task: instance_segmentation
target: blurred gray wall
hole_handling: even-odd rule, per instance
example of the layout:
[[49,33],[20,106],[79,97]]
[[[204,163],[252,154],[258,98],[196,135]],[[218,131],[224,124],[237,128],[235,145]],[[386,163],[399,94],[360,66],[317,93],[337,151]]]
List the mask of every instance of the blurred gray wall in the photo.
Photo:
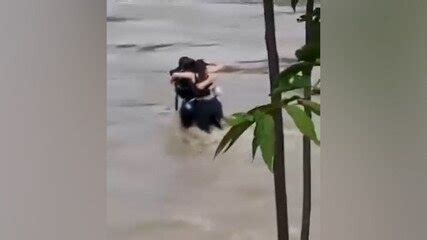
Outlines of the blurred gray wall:
[[0,138],[0,240],[96,240],[104,238],[105,206],[105,118],[106,70],[105,33],[105,0],[84,1],[50,0],[35,1],[31,0],[5,2],[0,9]]
[[322,2],[322,140],[321,159],[322,163],[321,208],[322,230],[321,239],[370,240],[380,240],[426,239],[427,193],[427,166],[426,137],[427,133],[426,92],[427,86],[425,70],[427,66],[426,29],[425,11],[427,7],[427,1],[389,1],[381,0],[367,1],[333,0]]

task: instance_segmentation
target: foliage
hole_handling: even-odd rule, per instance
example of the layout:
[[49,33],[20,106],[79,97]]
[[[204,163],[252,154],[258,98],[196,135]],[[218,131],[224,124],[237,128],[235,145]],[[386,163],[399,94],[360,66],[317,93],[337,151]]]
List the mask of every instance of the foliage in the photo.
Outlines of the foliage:
[[260,111],[256,111],[254,114],[256,122],[256,126],[254,132],[254,136],[252,149],[256,152],[257,146],[259,146],[261,150],[263,158],[270,171],[273,171],[274,161],[274,150],[275,142],[274,144],[275,139],[274,130],[274,121],[272,116],[268,114],[264,113]]
[[313,121],[309,117],[304,110],[300,108],[296,105],[288,105],[284,107],[286,108],[285,109],[291,117],[299,130],[306,136],[308,137],[317,144],[321,144],[317,137],[314,126]]
[[[311,72],[312,68],[316,66],[320,66],[320,8],[316,8],[313,13],[312,18],[308,19],[306,15],[299,16],[298,22],[308,21],[310,25],[308,34],[310,37],[310,42],[294,52],[298,62],[281,71],[277,80],[280,84],[273,90],[271,94],[280,96],[281,101],[277,103],[272,103],[256,106],[248,111],[233,114],[227,121],[231,127],[219,144],[215,153],[215,157],[222,152],[226,152],[235,142],[241,135],[253,125],[255,125],[252,143],[252,157],[254,158],[258,148],[260,149],[263,159],[270,171],[273,171],[275,148],[275,141],[273,113],[278,108],[286,110],[301,133],[306,136],[316,144],[320,146],[320,141],[315,130],[314,124],[310,116],[312,113],[320,116],[320,104],[298,95],[294,95],[291,97],[285,97],[290,92],[295,90],[311,88],[313,93],[319,92],[317,85],[311,86],[311,74],[306,74]],[[295,10],[298,0],[291,0],[291,7]]]
[[[312,119],[308,116],[306,112],[299,107],[307,106],[313,114],[320,115],[320,104],[296,95],[289,97],[285,97],[277,104],[271,103],[254,107],[248,111],[233,114],[227,121],[231,127],[219,144],[215,153],[215,157],[222,152],[226,152],[235,142],[250,126],[255,125],[252,143],[252,156],[254,157],[258,148],[260,149],[263,158],[268,168],[272,171],[274,162],[274,123],[272,115],[273,110],[279,108],[284,108],[288,113],[301,133],[308,137],[319,146],[320,142],[316,133]],[[272,93],[282,95],[293,90],[300,89],[311,86],[311,81],[302,72],[320,64],[319,62],[299,62],[292,65],[280,73],[279,78],[279,86]]]
[[296,6],[297,6],[299,0],[291,0],[291,5],[295,13],[296,10]]

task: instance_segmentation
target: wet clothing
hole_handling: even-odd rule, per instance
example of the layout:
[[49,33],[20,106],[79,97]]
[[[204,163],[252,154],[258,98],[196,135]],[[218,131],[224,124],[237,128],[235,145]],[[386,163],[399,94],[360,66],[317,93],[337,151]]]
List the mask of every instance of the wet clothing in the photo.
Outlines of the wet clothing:
[[198,99],[184,100],[181,106],[180,111],[180,115],[181,123],[184,128],[188,128],[194,125],[206,132],[210,133],[212,126],[222,129],[221,122],[223,116],[222,103],[215,97],[212,98],[207,100],[203,99]]
[[[176,76],[173,80],[175,86],[175,90],[177,94],[183,101],[179,111],[181,123],[184,128],[188,128],[192,126],[196,126],[205,132],[210,133],[212,126],[219,128],[221,128],[221,122],[223,115],[222,105],[216,96],[210,97],[212,95],[210,87],[213,83],[209,84],[202,89],[197,88],[196,84],[200,83],[208,79],[207,74],[201,74],[200,71],[193,71],[185,68],[184,64],[179,63],[181,67],[171,70],[170,74],[172,75],[177,72],[181,72],[194,73],[194,78],[190,73],[190,76],[184,77],[185,74],[180,76]],[[195,72],[199,72],[199,74],[195,74]]]
[[198,97],[198,90],[194,83],[189,79],[185,78],[180,78],[175,80],[175,91],[179,97],[183,99],[184,101],[188,101],[194,98]]
[[208,84],[204,89],[197,89],[196,84],[200,83],[206,80],[206,79],[202,80],[195,75],[195,83],[193,83],[191,79],[187,78],[181,77],[175,79],[175,90],[178,95],[179,96],[183,99],[187,99],[188,100],[194,98],[200,98],[205,97],[210,95],[211,93],[210,87],[213,83]]

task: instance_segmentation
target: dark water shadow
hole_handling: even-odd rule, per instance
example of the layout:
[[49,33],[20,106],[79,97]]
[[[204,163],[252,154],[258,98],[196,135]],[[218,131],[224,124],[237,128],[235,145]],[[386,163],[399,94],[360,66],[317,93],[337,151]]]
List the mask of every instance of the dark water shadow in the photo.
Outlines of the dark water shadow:
[[135,44],[119,44],[114,46],[117,48],[133,48],[138,46]]
[[[237,63],[241,64],[245,64],[262,63],[266,63],[269,61],[266,59],[262,59],[258,60],[245,60],[237,61]],[[293,63],[297,62],[297,59],[295,58],[291,58],[284,57],[279,59],[279,60],[282,64],[282,62],[289,63]]]
[[169,47],[176,45],[175,43],[169,43],[171,44],[167,43],[169,44],[157,44],[144,46],[139,48],[138,51],[139,52],[143,52],[154,51],[158,49]]
[[137,100],[133,100],[127,99],[129,100],[123,100],[109,104],[110,106],[119,107],[133,108],[134,107],[147,107],[156,106],[160,105],[158,103],[146,102],[141,101]]
[[200,43],[202,44],[194,43],[187,43],[189,44],[184,44],[187,45],[189,47],[209,47],[218,46],[221,44],[215,43]]
[[135,21],[142,20],[140,19],[131,18],[116,16],[107,16],[106,21],[109,22],[120,22]]
[[171,47],[194,48],[205,48],[219,46],[221,45],[217,43],[197,43],[187,42],[181,43],[183,42],[178,42],[176,43],[166,43],[152,44],[143,46],[135,43],[129,43],[119,44],[113,45],[115,44],[108,45],[108,47],[114,47],[118,49],[127,49],[136,48],[138,53],[139,52],[151,52],[165,48]]

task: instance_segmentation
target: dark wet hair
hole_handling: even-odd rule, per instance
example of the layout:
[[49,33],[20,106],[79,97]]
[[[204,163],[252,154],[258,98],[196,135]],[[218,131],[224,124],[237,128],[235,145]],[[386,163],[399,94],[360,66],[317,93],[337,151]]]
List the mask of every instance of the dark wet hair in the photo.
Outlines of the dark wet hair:
[[178,67],[170,71],[170,75],[171,75],[176,72],[181,72],[188,71],[195,72],[195,63],[196,61],[194,59],[184,56],[180,58],[178,62]]
[[178,63],[178,67],[170,71],[170,75],[171,75],[176,72],[183,72],[187,71],[195,73],[198,75],[197,82],[202,81],[206,79],[208,75],[207,72],[207,66],[210,65],[203,60],[204,59],[199,59],[195,60],[186,56],[184,56],[179,59]]
[[203,81],[204,80],[208,77],[207,70],[207,66],[208,64],[202,59],[198,59],[197,61],[196,59],[194,66],[195,64],[195,73],[197,73],[199,77],[199,81]]
[[[176,72],[192,72],[196,74],[196,83],[203,81],[208,77],[207,68],[208,64],[202,59],[195,60],[186,56],[184,56],[179,59],[178,63],[178,67],[170,71],[170,75]],[[177,82],[175,90],[180,97],[184,99],[190,99],[196,97],[201,97],[206,96],[210,94],[209,86],[206,88],[201,90],[196,88],[195,84],[187,79],[183,78],[182,79],[178,78],[176,82]]]
[[179,59],[178,64],[179,66],[184,68],[187,67],[192,67],[190,66],[194,65],[195,60],[191,58],[184,56]]

